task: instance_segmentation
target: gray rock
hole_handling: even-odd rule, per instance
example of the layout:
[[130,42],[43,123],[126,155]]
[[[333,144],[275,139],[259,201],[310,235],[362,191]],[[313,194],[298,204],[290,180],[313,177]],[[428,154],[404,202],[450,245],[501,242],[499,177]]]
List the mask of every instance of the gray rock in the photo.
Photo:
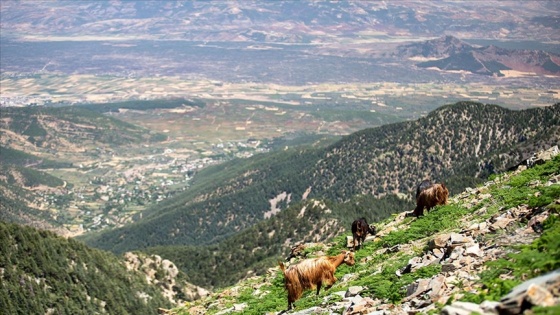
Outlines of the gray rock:
[[434,248],[432,251],[433,255],[436,257],[441,259],[445,255],[445,251],[440,248]]
[[295,315],[304,315],[321,314],[325,314],[321,311],[323,311],[323,309],[319,307],[313,307],[293,313],[290,314]]
[[497,308],[500,302],[484,300],[480,305],[481,308],[485,311],[491,313],[497,313]]
[[484,255],[484,253],[480,248],[478,243],[475,243],[475,244],[467,248],[466,249],[464,253],[466,255],[474,256],[479,257],[483,257]]
[[466,302],[460,302],[458,301],[444,307],[441,312],[442,315],[470,315],[474,313],[479,314],[487,314],[480,306],[474,303]]
[[445,248],[448,244],[448,242],[450,238],[450,234],[441,234],[436,236],[435,235],[434,239],[430,240],[428,244],[430,250],[432,250],[438,248]]
[[402,300],[405,302],[409,301],[422,294],[430,289],[429,284],[430,286],[430,279],[420,279],[407,286],[406,291],[407,289],[407,296]]
[[451,246],[455,246],[472,243],[475,241],[472,238],[464,236],[460,234],[456,233],[451,233],[450,239],[451,245]]
[[350,286],[346,292],[344,297],[353,297],[357,295],[365,289],[361,286]]
[[429,284],[429,290],[432,290],[429,294],[430,298],[434,299],[440,295],[442,291],[446,288],[445,278],[442,274],[433,278],[432,278]]
[[497,308],[500,314],[520,314],[526,309],[538,304],[532,304],[535,303],[540,303],[543,305],[549,305],[551,299],[554,300],[549,294],[548,287],[560,287],[560,268],[554,271],[549,273],[529,280],[513,288],[512,291],[502,298]]
[[447,263],[442,265],[442,272],[451,272],[455,271],[458,267],[455,264],[451,263]]

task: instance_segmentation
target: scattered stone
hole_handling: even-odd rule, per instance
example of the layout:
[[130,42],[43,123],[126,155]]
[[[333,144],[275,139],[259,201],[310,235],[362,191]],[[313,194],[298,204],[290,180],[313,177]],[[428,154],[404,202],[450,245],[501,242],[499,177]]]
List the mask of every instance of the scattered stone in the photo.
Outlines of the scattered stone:
[[550,306],[554,306],[555,302],[553,295],[549,291],[542,287],[536,284],[531,284],[527,290],[526,295],[526,301],[530,303],[535,306],[544,306],[542,307]]
[[387,249],[387,253],[394,253],[399,251],[401,246],[400,245],[396,245]]
[[432,250],[438,248],[443,248],[447,247],[448,243],[448,242],[450,239],[450,234],[439,234],[441,235],[436,235],[428,244],[430,250]]
[[453,247],[474,242],[474,240],[470,237],[466,237],[460,234],[456,233],[451,233],[450,238],[451,246]]
[[305,315],[320,314],[322,310],[322,308],[318,307],[314,307],[300,311],[292,313],[289,314],[293,315]]
[[510,223],[514,222],[514,220],[509,218],[503,217],[499,217],[494,223],[490,225],[489,230],[490,228],[490,231],[494,232],[498,230],[505,229]]
[[430,283],[429,284],[429,288],[431,291],[429,295],[432,301],[437,298],[440,294],[442,290],[443,290],[447,287],[445,282],[446,278],[442,275],[438,275],[431,279]]
[[442,272],[452,272],[458,269],[459,267],[452,263],[447,263],[442,265]]
[[407,290],[406,298],[403,299],[404,302],[409,301],[418,296],[424,293],[430,289],[429,284],[430,286],[430,279],[420,279],[411,284],[407,286],[406,290]]
[[432,254],[436,257],[441,259],[442,258],[443,258],[445,254],[445,250],[444,252],[441,248],[436,248],[432,250]]
[[357,295],[365,289],[361,286],[350,286],[346,292],[344,297],[352,297]]
[[467,302],[463,302],[457,301],[443,308],[441,314],[444,315],[470,315],[474,313],[483,315],[484,314],[489,314],[483,310],[478,304]]
[[481,250],[478,243],[475,243],[475,244],[467,248],[464,253],[465,255],[469,255],[478,257],[482,257],[484,256],[484,252]]

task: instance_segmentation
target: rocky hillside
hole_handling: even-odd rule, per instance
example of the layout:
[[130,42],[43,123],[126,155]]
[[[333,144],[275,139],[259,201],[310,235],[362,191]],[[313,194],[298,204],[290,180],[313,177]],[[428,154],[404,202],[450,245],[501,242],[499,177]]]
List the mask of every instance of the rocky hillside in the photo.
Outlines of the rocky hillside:
[[[342,264],[336,271],[338,282],[328,291],[321,291],[318,297],[313,290],[307,291],[289,314],[409,314],[413,313],[450,314],[520,314],[528,308],[539,314],[552,314],[560,311],[559,295],[560,275],[557,270],[560,266],[560,156],[557,145],[531,157],[513,171],[494,176],[491,180],[452,196],[447,205],[438,207],[418,219],[404,212],[376,224],[378,234],[368,239],[362,249],[356,251],[356,264],[351,267]],[[283,274],[272,264],[266,275],[251,278],[194,303],[188,303],[181,307],[168,310],[166,314],[282,314],[287,307],[287,295],[283,287]],[[290,264],[311,256],[333,255],[348,248],[350,235],[334,237],[330,243],[308,243],[296,258],[291,258]]]
[[148,283],[159,288],[167,299],[174,304],[181,304],[188,301],[193,301],[207,296],[209,293],[206,289],[193,285],[187,281],[185,274],[178,269],[174,263],[157,255],[148,255],[141,253],[128,252],[124,254],[125,264],[128,270],[139,272],[144,274]]

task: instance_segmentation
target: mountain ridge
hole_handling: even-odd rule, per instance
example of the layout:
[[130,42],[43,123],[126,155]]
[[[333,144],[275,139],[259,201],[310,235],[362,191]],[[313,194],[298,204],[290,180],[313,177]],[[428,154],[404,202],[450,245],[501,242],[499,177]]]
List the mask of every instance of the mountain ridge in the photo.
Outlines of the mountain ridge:
[[[170,2],[163,4],[153,1],[144,1],[137,3],[126,1],[115,2],[111,5],[94,1],[83,1],[78,4],[70,5],[61,1],[29,5],[9,1],[2,6],[2,13],[6,31],[11,35],[23,37],[47,33],[53,36],[84,35],[110,37],[144,36],[156,39],[190,39],[208,41],[238,40],[292,42],[308,42],[329,43],[336,37],[348,36],[366,27],[376,29],[390,35],[400,34],[421,35],[441,33],[445,30],[470,34],[492,31],[488,36],[497,38],[504,37],[514,38],[528,32],[535,38],[553,39],[554,32],[543,32],[557,28],[548,14],[558,8],[549,2],[524,4],[510,3],[506,9],[490,1],[476,6],[460,3],[450,3],[443,5],[418,1],[410,1],[405,4],[372,3],[355,1],[344,3],[316,2],[272,2],[255,4],[251,2]],[[486,21],[503,26],[509,33],[504,33],[499,27],[489,26]],[[513,19],[511,11],[512,7],[521,11]],[[122,29],[118,36],[113,30],[117,28]]]
[[436,39],[430,40],[420,43],[414,43],[398,46],[395,56],[407,58],[420,57],[428,58],[433,60],[417,63],[416,66],[422,68],[430,68],[434,67],[444,71],[465,71],[475,74],[503,77],[505,75],[500,71],[507,70],[516,70],[514,71],[533,73],[539,75],[558,75],[560,72],[560,56],[555,54],[538,50],[521,50],[501,48],[494,45],[480,47],[476,47],[453,36],[448,35]]

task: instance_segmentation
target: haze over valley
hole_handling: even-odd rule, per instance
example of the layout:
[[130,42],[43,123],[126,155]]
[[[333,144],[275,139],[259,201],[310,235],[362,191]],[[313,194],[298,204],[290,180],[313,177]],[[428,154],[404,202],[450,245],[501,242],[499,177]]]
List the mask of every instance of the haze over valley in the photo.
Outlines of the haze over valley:
[[[353,217],[366,216],[372,224],[414,207],[415,186],[424,178],[445,182],[453,196],[515,166],[536,152],[557,145],[560,138],[560,4],[555,1],[74,1],[5,1],[0,6],[0,220],[51,231],[76,241],[80,253],[89,253],[89,246],[119,254],[136,251],[160,255],[162,259],[128,256],[128,264],[149,274],[150,258],[167,269],[174,281],[197,285],[189,292],[169,288],[171,303],[201,298],[210,290],[224,288],[253,275],[264,273],[297,242],[324,242],[348,232]],[[40,240],[33,229],[18,232]],[[17,227],[5,225],[3,231],[16,231]]]

